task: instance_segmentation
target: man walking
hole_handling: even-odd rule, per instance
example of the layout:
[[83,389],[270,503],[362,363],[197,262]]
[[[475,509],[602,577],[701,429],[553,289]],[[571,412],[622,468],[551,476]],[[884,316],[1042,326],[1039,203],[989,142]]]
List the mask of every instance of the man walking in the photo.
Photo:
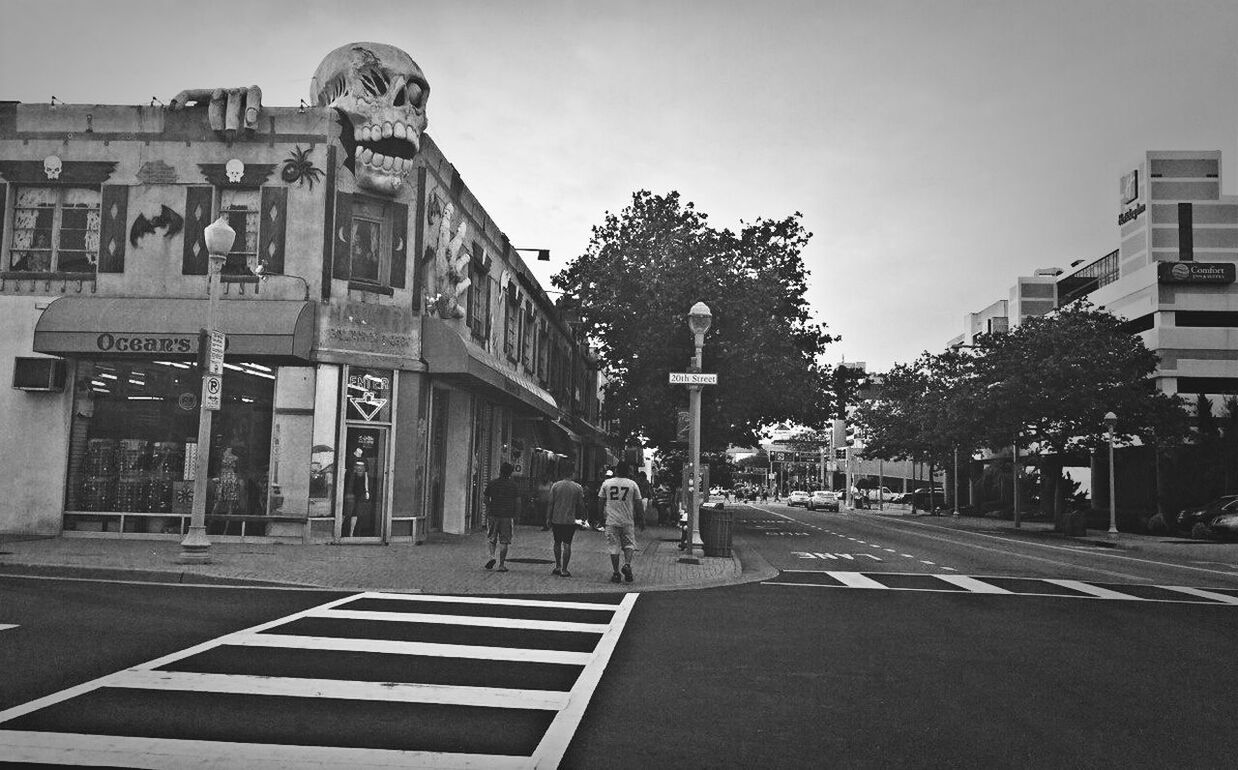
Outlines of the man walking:
[[570,478],[571,470],[564,468],[561,478],[550,487],[546,519],[547,526],[553,530],[555,566],[551,574],[566,577],[571,577],[568,567],[571,557],[572,543],[577,527],[577,520],[586,517],[583,487]]
[[[598,498],[604,508],[605,530],[613,571],[611,582],[618,583],[622,581],[633,582],[634,578],[631,564],[635,548],[635,521],[638,516],[643,517],[643,501],[639,487],[630,477],[631,469],[627,462],[619,462],[613,477],[606,479],[599,489]],[[619,556],[621,549],[624,556],[624,562],[621,573]]]
[[509,571],[505,563],[513,532],[513,523],[518,495],[518,489],[511,476],[514,469],[511,463],[505,462],[500,465],[500,476],[487,484],[485,491],[488,515],[488,547],[489,559],[484,566],[487,571],[495,566],[496,547],[498,552],[498,572]]

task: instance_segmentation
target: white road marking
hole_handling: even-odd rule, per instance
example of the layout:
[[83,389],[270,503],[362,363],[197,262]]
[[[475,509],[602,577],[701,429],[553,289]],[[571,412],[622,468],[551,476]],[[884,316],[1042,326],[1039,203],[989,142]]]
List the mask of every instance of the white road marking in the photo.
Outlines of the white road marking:
[[1121,600],[1138,600],[1140,597],[1130,595],[1114,591],[1090,584],[1075,580],[1051,579],[1046,579],[1047,582],[1081,592],[1099,598]]
[[1011,592],[994,585],[977,580],[971,577],[960,575],[936,575],[937,578],[946,582],[963,588],[972,593],[999,594],[1010,594]]
[[[234,766],[290,769],[335,766],[357,768],[431,767],[452,768],[525,768],[558,767],[612,655],[639,594],[626,594],[619,604],[393,594],[362,592],[215,639],[0,712],[0,753],[11,761],[71,764],[111,764],[135,767]],[[472,707],[533,709],[557,712],[532,754],[526,757],[311,746],[275,745],[6,730],[1,723],[104,687],[153,690],[440,704]],[[211,649],[227,646],[290,648],[571,664],[583,667],[569,692],[461,686],[196,673],[159,670],[163,666]],[[265,632],[307,617],[365,620],[450,623],[477,627],[479,616],[445,616],[338,609],[360,597],[480,605],[514,605],[611,611],[611,622],[600,624],[494,618],[487,624],[492,627],[592,632],[600,636],[592,652],[579,652],[402,642],[357,638],[327,638]]]
[[165,671],[131,671],[117,681],[114,686],[138,689],[297,697],[441,704],[519,709],[559,710],[567,705],[568,692],[390,682],[378,682]]
[[832,571],[825,573],[848,587],[857,588],[887,589],[888,587],[860,573],[852,572],[839,572]]
[[23,763],[86,764],[97,766],[120,766],[163,770],[170,767],[239,767],[275,770],[299,770],[303,768],[347,767],[358,770],[385,770],[391,768],[430,767],[463,770],[482,768],[510,769],[530,767],[528,757],[473,754],[456,754],[281,744],[231,743],[209,741],[0,730],[0,745],[6,749],[6,761]]
[[921,564],[922,563],[927,565],[936,566],[934,562],[926,560],[921,560]]
[[490,660],[522,661],[584,665],[590,658],[590,653],[429,643],[389,641],[381,640],[270,634],[258,634],[250,637],[228,643],[237,645],[263,647],[337,651],[351,651],[420,656],[485,659]]
[[410,613],[335,609],[315,613],[310,617],[395,622],[420,623],[498,628],[593,633],[602,633],[608,628],[608,624],[598,624],[560,621],[534,620],[514,618],[490,618],[477,616],[446,615],[427,613]]
[[1219,593],[1200,589],[1176,586],[1158,586],[1158,587],[1173,591],[1179,592],[1208,599],[1225,604],[1238,605],[1238,598],[1232,595]]
[[16,624],[6,624],[0,623],[0,631],[13,629],[20,627]]

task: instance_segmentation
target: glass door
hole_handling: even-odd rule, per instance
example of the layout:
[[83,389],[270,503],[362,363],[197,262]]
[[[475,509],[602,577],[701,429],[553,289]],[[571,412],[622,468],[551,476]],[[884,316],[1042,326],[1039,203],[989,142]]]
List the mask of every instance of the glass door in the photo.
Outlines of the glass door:
[[376,426],[360,426],[348,425],[346,429],[345,452],[340,464],[342,500],[340,511],[340,539],[355,541],[380,541],[385,537],[386,525],[385,474],[387,466],[388,428]]

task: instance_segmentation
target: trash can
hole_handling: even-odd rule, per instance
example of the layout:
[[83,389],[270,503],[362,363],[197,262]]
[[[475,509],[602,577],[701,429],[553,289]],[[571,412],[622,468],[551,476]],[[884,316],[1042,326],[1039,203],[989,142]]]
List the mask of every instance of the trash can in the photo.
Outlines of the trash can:
[[733,516],[732,512],[723,508],[717,508],[702,506],[700,510],[700,519],[699,524],[703,547],[704,555],[710,557],[730,557],[732,553],[732,530]]

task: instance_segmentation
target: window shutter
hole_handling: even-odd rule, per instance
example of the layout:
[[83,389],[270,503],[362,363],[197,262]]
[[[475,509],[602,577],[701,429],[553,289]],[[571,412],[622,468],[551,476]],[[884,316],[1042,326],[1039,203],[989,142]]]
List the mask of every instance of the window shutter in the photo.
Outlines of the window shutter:
[[213,188],[209,186],[191,186],[186,189],[185,219],[182,270],[183,275],[206,275],[208,271],[208,255],[204,232],[206,227],[210,224],[213,211]]
[[98,273],[123,273],[125,260],[127,215],[128,186],[118,185],[103,185],[101,191],[99,246],[97,269]]
[[408,248],[408,206],[400,203],[392,203],[392,250],[390,272],[390,286],[394,288],[404,288],[406,284],[407,254]]
[[353,195],[349,193],[337,192],[335,203],[334,242],[332,272],[333,278],[347,280],[351,273],[351,242]]
[[280,274],[284,273],[287,206],[287,187],[267,187],[261,188],[258,261],[266,263],[265,273]]
[[4,243],[4,229],[8,216],[8,211],[6,207],[7,197],[7,189],[8,185],[4,182],[0,182],[0,244]]

